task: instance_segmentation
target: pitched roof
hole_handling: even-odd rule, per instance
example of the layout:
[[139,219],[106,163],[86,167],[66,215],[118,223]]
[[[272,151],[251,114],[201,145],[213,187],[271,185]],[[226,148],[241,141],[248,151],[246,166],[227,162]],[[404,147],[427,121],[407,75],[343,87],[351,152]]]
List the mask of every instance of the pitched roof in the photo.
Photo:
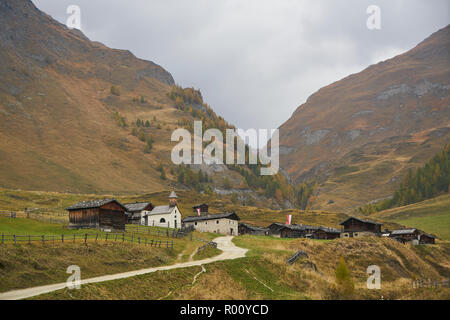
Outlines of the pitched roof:
[[318,229],[317,227],[306,225],[298,224],[294,224],[288,225],[281,223],[274,223],[270,225],[269,228],[273,227],[277,227],[277,231],[278,230],[285,228],[292,230],[299,231],[303,231],[310,230],[310,229],[314,230]]
[[140,211],[144,210],[148,205],[152,205],[151,202],[139,202],[135,203],[128,203],[123,205],[126,207],[127,211],[133,212]]
[[217,219],[221,219],[226,218],[234,220],[240,220],[240,218],[234,213],[221,213],[219,214],[211,214],[199,216],[190,216],[183,219],[183,222],[189,222],[200,221]]
[[329,233],[341,233],[341,231],[335,228],[332,228],[321,226],[316,230],[321,230],[326,232]]
[[164,206],[158,206],[154,207],[152,211],[147,214],[148,215],[168,214],[170,214],[173,210],[175,207],[167,205],[162,205]]
[[197,204],[192,207],[193,208],[195,209],[196,208],[203,206],[209,206],[205,203],[201,203],[203,204]]
[[391,235],[401,235],[410,234],[414,233],[417,229],[413,229],[415,228],[411,229],[407,229],[395,230],[391,232]]
[[66,208],[65,210],[71,210],[84,209],[97,208],[109,203],[114,202],[115,202],[121,206],[125,211],[126,209],[121,203],[114,199],[98,199],[96,200],[86,201],[82,201],[75,204]]
[[244,223],[240,223],[239,226],[243,226],[251,230],[256,231],[267,231],[268,229],[269,228],[265,228],[251,225]]
[[348,221],[352,219],[365,223],[378,225],[382,225],[382,223],[377,222],[365,219],[362,219],[354,217],[349,217],[349,218],[340,223],[340,225],[342,225],[346,223]]

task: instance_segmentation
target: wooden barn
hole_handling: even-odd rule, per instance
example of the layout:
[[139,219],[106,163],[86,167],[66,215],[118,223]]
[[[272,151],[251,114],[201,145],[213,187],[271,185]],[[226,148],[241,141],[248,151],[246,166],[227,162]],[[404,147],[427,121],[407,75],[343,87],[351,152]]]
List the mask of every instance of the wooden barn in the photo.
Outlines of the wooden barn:
[[152,211],[154,207],[151,202],[137,202],[135,203],[130,203],[124,204],[125,208],[127,209],[126,213],[127,217],[127,223],[130,224],[140,224],[144,213],[147,211]]
[[415,229],[404,229],[400,230],[395,230],[390,233],[390,237],[393,238],[398,241],[403,243],[412,242],[415,240],[418,242],[420,235],[420,234],[419,230]]
[[198,204],[192,207],[193,208],[193,212],[198,213],[198,209],[200,209],[200,214],[207,213],[208,213],[209,207],[207,204],[203,203],[202,204]]
[[424,233],[420,235],[419,243],[422,244],[435,244],[435,236],[428,234]]
[[428,234],[425,233],[417,229],[412,228],[414,229],[407,229],[395,230],[390,233],[390,237],[402,243],[423,244],[434,244],[435,242],[435,236]]
[[381,235],[381,228],[382,224],[380,223],[369,220],[356,218],[357,217],[350,217],[344,221],[339,224],[344,227],[340,237],[355,237],[375,235]]
[[302,225],[295,225],[297,224],[288,225],[280,223],[273,223],[268,227],[269,231],[269,235],[276,237],[285,238],[303,238],[310,237],[314,233],[317,228],[312,226]]
[[125,230],[125,225],[127,218],[125,213],[127,209],[115,199],[105,199],[101,200],[97,200],[80,202],[65,209],[69,211],[69,226],[72,228],[98,228],[104,230]]
[[244,223],[239,223],[238,227],[239,235],[246,235],[244,234],[253,235],[259,235],[264,236],[269,234],[269,229],[255,226]]
[[334,239],[339,238],[341,233],[340,230],[333,228],[329,228],[321,226],[314,232],[312,238],[315,239]]

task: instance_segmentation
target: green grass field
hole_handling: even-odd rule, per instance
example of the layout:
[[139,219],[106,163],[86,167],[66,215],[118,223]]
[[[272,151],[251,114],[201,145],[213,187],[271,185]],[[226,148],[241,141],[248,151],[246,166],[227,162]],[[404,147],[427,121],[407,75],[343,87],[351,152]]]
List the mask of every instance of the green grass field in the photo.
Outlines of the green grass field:
[[439,196],[439,197],[403,207],[395,208],[379,212],[372,215],[372,216],[385,221],[395,222],[405,226],[417,228],[429,233],[434,234],[444,240],[450,240],[450,195]]

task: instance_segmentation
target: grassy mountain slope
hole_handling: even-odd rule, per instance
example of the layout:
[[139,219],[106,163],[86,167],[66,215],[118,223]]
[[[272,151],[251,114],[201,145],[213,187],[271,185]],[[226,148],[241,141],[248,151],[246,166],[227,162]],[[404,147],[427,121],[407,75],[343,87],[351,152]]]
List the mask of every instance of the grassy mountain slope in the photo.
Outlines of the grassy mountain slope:
[[378,212],[370,216],[380,220],[398,223],[405,226],[418,228],[426,232],[434,234],[443,239],[450,240],[450,195],[447,194],[436,198],[409,205]]
[[[79,30],[70,30],[36,8],[30,0],[0,0],[0,61],[0,163],[1,187],[17,189],[40,190],[79,193],[123,193],[152,192],[169,189],[174,185],[199,191],[209,182],[209,193],[216,189],[261,189],[258,195],[253,191],[253,198],[277,198],[277,207],[287,199],[293,202],[293,193],[284,176],[261,178],[252,173],[248,179],[242,174],[251,170],[220,165],[213,166],[201,165],[189,169],[171,164],[171,151],[176,142],[171,142],[171,133],[178,128],[192,129],[194,120],[203,120],[204,129],[214,127],[223,131],[231,126],[204,102],[198,89],[176,87],[171,74],[155,63],[138,59],[128,51],[111,49],[97,42],[90,41]],[[202,175],[208,172],[208,180]]]
[[[157,115],[160,121],[176,121],[176,111],[166,95],[174,81],[169,73],[154,63],[138,59],[127,51],[110,49],[99,43],[89,41],[80,31],[68,29],[40,11],[28,0],[13,1],[0,0],[0,19],[2,26],[0,33],[0,58],[2,62],[0,69],[0,167],[2,178],[1,185],[10,187],[34,189],[82,191],[162,189],[164,185],[155,169],[158,159],[157,155],[147,155],[142,152],[143,144],[127,130],[120,129],[114,118],[115,111],[134,119],[134,115],[150,119]],[[133,97],[145,96],[146,103],[133,103]],[[154,131],[155,139],[167,139],[167,135]],[[112,85],[120,89],[120,95],[112,94]]]
[[413,49],[401,55],[369,67],[360,73],[352,75],[319,90],[297,109],[289,120],[280,127],[280,141],[281,165],[296,182],[318,179],[319,185],[311,207],[331,210],[349,210],[373,200],[383,199],[391,196],[408,169],[423,165],[434,154],[450,141],[450,81],[450,58],[448,54],[450,47],[450,25],[429,37]]

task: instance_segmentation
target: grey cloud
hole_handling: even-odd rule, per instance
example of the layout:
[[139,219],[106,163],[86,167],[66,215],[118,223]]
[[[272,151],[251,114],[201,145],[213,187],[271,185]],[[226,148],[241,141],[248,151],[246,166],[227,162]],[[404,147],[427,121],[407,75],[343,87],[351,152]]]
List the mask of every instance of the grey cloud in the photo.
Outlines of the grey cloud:
[[[208,103],[230,122],[242,128],[276,128],[289,118],[295,108],[321,87],[361,70],[370,65],[411,48],[435,31],[446,26],[449,22],[449,0],[349,0],[345,1],[325,0],[287,0],[283,1],[267,0],[149,0],[120,1],[102,0],[33,0],[36,6],[64,24],[67,18],[66,9],[69,4],[78,4],[82,9],[82,31],[92,40],[99,41],[111,47],[131,50],[138,57],[156,62],[168,70],[180,85],[200,88]],[[366,28],[366,8],[373,3],[381,8],[382,30],[372,32]]]

